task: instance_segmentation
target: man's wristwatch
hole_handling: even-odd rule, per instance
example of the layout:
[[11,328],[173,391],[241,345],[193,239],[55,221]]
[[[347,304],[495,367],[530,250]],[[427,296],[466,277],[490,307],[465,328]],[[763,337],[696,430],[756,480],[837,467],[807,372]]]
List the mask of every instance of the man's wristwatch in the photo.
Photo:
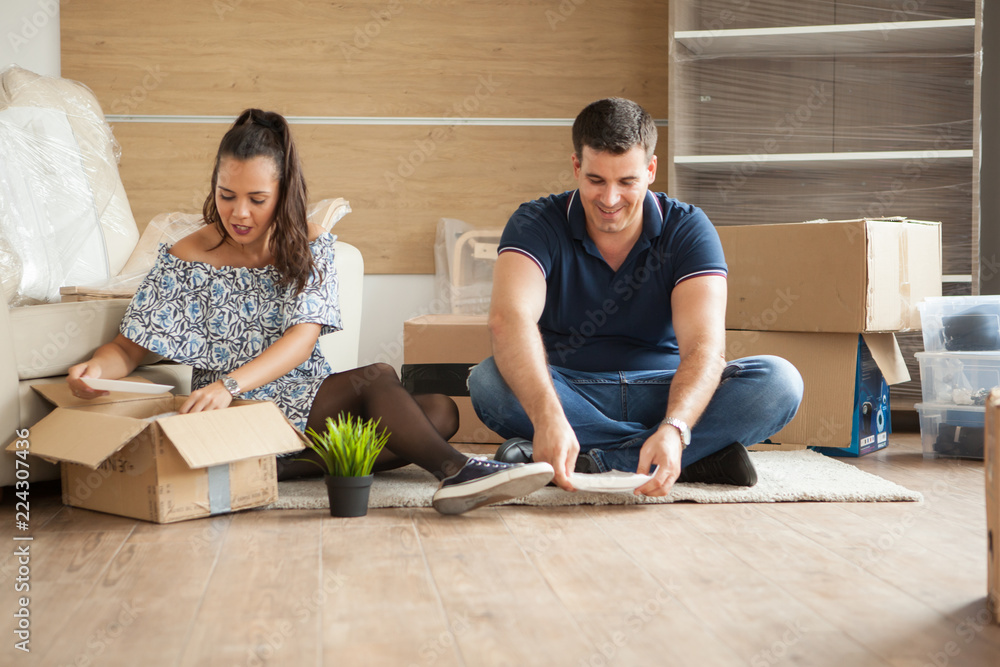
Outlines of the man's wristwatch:
[[231,395],[234,399],[238,397],[241,392],[238,382],[228,375],[224,375],[220,378],[225,388]]
[[683,421],[679,419],[671,417],[666,417],[660,424],[672,426],[678,430],[680,434],[682,446],[686,448],[691,443],[691,432],[689,426]]

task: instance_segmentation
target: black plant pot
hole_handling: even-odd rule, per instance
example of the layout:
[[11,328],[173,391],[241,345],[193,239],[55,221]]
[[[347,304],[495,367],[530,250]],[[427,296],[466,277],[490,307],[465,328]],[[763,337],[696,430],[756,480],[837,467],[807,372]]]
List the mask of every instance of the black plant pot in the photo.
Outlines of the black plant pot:
[[361,477],[341,477],[328,475],[324,476],[328,491],[331,516],[340,517],[352,517],[365,516],[367,513],[370,489],[373,479],[373,474]]

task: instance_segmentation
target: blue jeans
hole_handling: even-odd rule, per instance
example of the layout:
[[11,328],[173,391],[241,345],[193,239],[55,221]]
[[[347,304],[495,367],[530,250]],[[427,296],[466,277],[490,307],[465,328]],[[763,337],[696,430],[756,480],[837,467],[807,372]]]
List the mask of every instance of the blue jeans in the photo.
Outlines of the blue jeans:
[[[657,429],[665,414],[673,371],[584,372],[550,366],[553,383],[567,418],[575,432],[582,452],[589,452],[603,472],[614,469],[632,472],[637,471],[641,446]],[[790,362],[776,356],[754,356],[729,362],[723,372],[720,384],[703,414],[692,430],[691,444],[682,453],[682,468],[733,443],[749,446],[765,440],[780,430],[795,416],[802,398],[803,384],[800,374]],[[492,357],[471,369],[469,387],[474,408],[483,423],[504,438],[520,437],[532,440],[534,429],[527,415],[503,378]]]

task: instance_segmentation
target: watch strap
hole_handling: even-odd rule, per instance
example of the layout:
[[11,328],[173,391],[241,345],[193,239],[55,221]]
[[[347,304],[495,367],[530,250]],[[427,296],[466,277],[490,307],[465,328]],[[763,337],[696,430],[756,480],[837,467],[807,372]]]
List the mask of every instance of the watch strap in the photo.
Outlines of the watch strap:
[[681,439],[682,447],[686,448],[691,443],[691,432],[689,426],[682,420],[672,417],[667,417],[661,421],[661,424],[670,426],[674,428],[679,432]]
[[233,398],[237,398],[241,392],[238,382],[233,378],[228,375],[224,375],[220,378],[226,390],[230,393]]

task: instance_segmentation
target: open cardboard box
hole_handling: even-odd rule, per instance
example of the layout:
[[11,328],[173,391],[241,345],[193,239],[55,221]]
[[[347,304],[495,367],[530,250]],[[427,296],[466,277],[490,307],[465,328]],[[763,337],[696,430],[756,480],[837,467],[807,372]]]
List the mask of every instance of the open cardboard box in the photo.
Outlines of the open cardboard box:
[[783,357],[799,370],[804,382],[804,396],[796,417],[764,445],[757,445],[755,449],[797,449],[811,447],[830,455],[859,456],[887,447],[891,424],[888,385],[909,380],[909,375],[894,335],[890,333],[806,333],[743,331],[727,331],[727,360],[765,354]]
[[986,408],[986,426],[984,462],[987,512],[988,548],[988,604],[995,622],[1000,623],[1000,389],[994,389],[989,396]]
[[153,395],[117,391],[91,401],[74,397],[66,383],[36,385],[32,388],[57,407],[29,430],[30,453],[62,464],[63,502],[68,505],[161,523],[168,523],[264,505],[277,500],[276,454],[297,451],[305,446],[301,435],[272,402],[237,400],[227,409],[163,417],[150,422],[150,417],[176,411],[187,398],[166,393]]
[[450,396],[457,404],[460,416],[460,429],[450,441],[454,443],[499,444],[504,440],[481,422],[472,405],[467,386],[469,369],[493,354],[486,315],[435,314],[419,316],[404,322],[404,363],[402,369],[402,382],[412,393],[443,393]]
[[851,333],[920,330],[920,317],[916,305],[927,296],[941,296],[941,223],[898,219],[859,220],[717,227],[728,265],[727,329],[748,330]]

